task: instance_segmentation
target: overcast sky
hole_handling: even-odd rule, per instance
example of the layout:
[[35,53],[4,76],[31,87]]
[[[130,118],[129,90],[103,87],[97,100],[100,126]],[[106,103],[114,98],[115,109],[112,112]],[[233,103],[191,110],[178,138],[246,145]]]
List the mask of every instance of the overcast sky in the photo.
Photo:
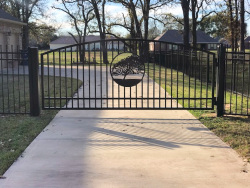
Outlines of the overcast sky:
[[[50,3],[48,3],[47,11],[45,13],[47,16],[47,18],[43,18],[41,21],[53,26],[58,27],[60,27],[59,32],[59,34],[67,34],[68,30],[72,32],[72,27],[70,24],[69,19],[66,14],[61,11],[50,8],[53,6],[51,5],[60,6],[60,3],[57,2],[52,0],[49,0]],[[113,17],[115,18],[119,17],[123,14],[122,13],[126,14],[127,12],[121,5],[113,4],[107,4],[106,7],[106,11],[108,15]],[[163,13],[161,12],[170,13],[182,17],[182,11],[181,6],[176,6],[174,7],[162,7],[161,9],[157,10],[157,13]],[[250,35],[250,20],[249,18],[246,22],[248,27],[247,28],[247,34]],[[119,30],[117,29],[113,31],[118,32],[121,34],[125,36],[126,32],[126,31],[119,28]],[[246,6],[249,8],[248,4]]]

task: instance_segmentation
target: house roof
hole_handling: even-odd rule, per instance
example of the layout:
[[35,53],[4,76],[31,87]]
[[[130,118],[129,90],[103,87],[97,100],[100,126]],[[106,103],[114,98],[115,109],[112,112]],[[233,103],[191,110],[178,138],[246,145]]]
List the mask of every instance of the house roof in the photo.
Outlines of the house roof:
[[60,37],[56,39],[53,41],[52,40],[50,44],[76,44],[76,43],[72,36],[60,36]]
[[[76,42],[72,36],[60,36],[59,38],[51,42],[50,44],[69,44],[67,45],[71,44],[74,45],[72,44],[76,44]],[[85,42],[88,42],[100,40],[100,36],[93,35],[89,35],[85,37]],[[114,39],[114,37],[109,37],[109,39]],[[75,38],[78,39],[78,37]]]
[[246,42],[250,42],[250,36],[246,37],[244,41]]
[[26,25],[26,24],[22,22],[22,21],[6,12],[4,10],[0,9],[0,21],[11,22],[9,23],[14,23],[22,25]]
[[[156,40],[168,42],[177,43],[183,43],[183,36],[181,32],[182,31],[174,30],[167,30],[166,32],[159,36],[154,39]],[[201,30],[197,30],[197,43],[219,43],[218,41],[206,34],[202,31]],[[191,41],[192,37],[192,36],[191,32],[189,36],[189,41]]]

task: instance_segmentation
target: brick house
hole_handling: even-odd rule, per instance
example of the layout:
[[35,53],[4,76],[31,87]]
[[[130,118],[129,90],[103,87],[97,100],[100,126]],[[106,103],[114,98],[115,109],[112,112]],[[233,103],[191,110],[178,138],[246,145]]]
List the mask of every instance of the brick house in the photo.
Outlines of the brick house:
[[[6,12],[4,10],[0,9],[0,53],[3,52],[19,52],[22,47],[22,29],[24,25],[27,25],[18,19],[14,17]],[[0,65],[0,68],[6,67],[7,63],[7,60],[3,60],[3,59],[7,59],[9,58],[5,55],[7,54],[2,54]]]
[[[211,37],[202,31],[201,30],[197,30],[197,48],[199,48],[205,50],[216,50],[219,43],[218,40],[215,39]],[[183,44],[183,35],[180,31],[176,30],[168,30],[156,38],[155,39],[155,40],[172,43],[179,44]],[[162,44],[161,49],[162,51],[167,50],[172,50],[170,49],[177,47],[178,46],[170,45],[165,46],[167,45]],[[154,47],[154,45],[152,42],[150,45],[150,50],[153,51],[155,47],[155,50],[159,50],[160,49],[159,44],[156,43]],[[189,38],[191,44],[192,39],[192,35],[190,32],[190,36]]]
[[[77,43],[72,36],[60,36],[59,38],[53,41],[51,41],[50,46],[50,50],[51,50],[67,46],[71,45],[76,45]],[[100,40],[100,36],[93,35],[89,35],[85,37],[85,42],[92,42]],[[87,50],[100,49],[100,43],[98,42],[94,43],[90,43],[90,45],[86,45],[85,48]],[[109,50],[113,48],[114,49],[118,49],[118,42],[116,41],[107,43],[107,49]],[[124,44],[121,42],[119,42],[119,48],[121,51],[124,47]],[[108,35],[107,39],[115,39],[115,37],[109,36]],[[75,46],[71,48],[74,52],[76,49],[76,48]],[[91,49],[88,49],[89,48]]]

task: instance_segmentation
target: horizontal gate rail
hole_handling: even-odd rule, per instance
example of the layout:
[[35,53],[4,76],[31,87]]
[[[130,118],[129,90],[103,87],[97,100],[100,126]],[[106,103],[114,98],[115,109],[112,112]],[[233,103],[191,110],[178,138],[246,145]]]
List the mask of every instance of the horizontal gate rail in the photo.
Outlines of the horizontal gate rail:
[[53,50],[41,54],[42,82],[42,105],[44,109],[146,109],[213,109],[215,102],[214,94],[215,78],[215,54],[213,53],[176,44],[151,40],[127,39],[109,39],[68,46]]

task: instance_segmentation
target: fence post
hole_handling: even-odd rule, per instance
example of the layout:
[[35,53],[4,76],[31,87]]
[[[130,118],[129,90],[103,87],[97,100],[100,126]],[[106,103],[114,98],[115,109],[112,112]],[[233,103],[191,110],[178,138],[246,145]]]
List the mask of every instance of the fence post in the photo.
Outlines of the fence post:
[[225,74],[225,62],[226,48],[222,45],[224,44],[220,44],[219,48],[218,49],[218,60],[217,77],[216,83],[217,93],[217,117],[223,116],[224,112],[224,94]]
[[29,47],[28,50],[28,56],[29,74],[29,80],[30,98],[30,115],[33,116],[38,116],[40,115],[40,111],[39,94],[40,90],[39,79],[39,69],[38,52],[38,48],[33,47]]

